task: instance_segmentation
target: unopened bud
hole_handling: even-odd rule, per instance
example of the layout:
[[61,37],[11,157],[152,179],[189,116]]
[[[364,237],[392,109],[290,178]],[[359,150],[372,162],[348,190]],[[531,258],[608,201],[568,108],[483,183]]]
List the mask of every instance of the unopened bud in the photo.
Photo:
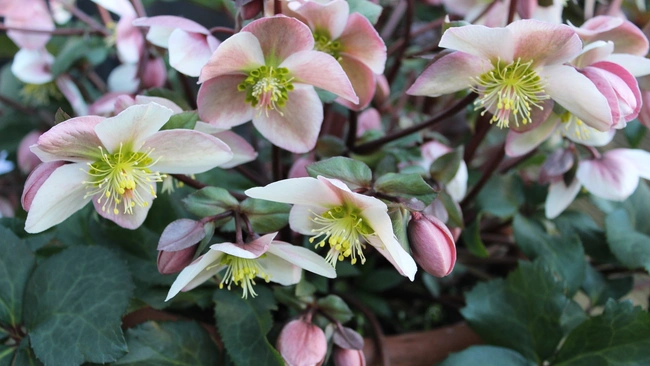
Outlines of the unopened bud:
[[446,226],[441,221],[434,217],[423,215],[417,212],[413,212],[411,220],[408,225],[408,235],[413,256],[416,261],[425,271],[434,276],[439,277],[447,276],[453,269],[456,259],[456,253],[455,242],[452,234]]
[[179,251],[165,251],[163,250],[159,251],[157,262],[158,269],[161,274],[171,274],[179,272],[192,263],[193,258],[198,245],[198,244]]
[[241,6],[241,14],[244,20],[248,20],[253,18],[259,14],[262,11],[263,7],[263,1],[261,0],[253,0]]
[[333,357],[335,366],[366,366],[365,356],[361,350],[346,349],[339,347],[335,347],[333,353]]
[[37,166],[41,163],[41,160],[30,150],[30,146],[36,144],[41,134],[41,131],[34,130],[25,136],[21,141],[18,147],[17,152],[17,161],[19,169],[25,174],[30,173]]
[[545,184],[555,180],[571,169],[574,164],[574,152],[570,149],[559,149],[548,155],[540,170],[539,178],[540,184]]
[[321,365],[325,357],[327,350],[327,343],[325,335],[322,329],[317,326],[303,320],[294,320],[285,325],[280,334],[277,341],[276,347],[286,362],[290,366],[308,366]]

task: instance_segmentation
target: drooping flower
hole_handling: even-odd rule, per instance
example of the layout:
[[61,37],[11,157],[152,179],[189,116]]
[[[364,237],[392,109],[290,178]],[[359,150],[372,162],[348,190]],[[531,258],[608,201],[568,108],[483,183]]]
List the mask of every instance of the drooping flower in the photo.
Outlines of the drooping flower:
[[225,270],[221,277],[220,288],[226,287],[230,290],[233,285],[242,287],[244,298],[257,295],[253,288],[257,277],[287,286],[298,283],[301,277],[302,269],[330,278],[336,277],[335,271],[319,256],[305,248],[274,240],[277,233],[270,233],[245,244],[239,244],[227,242],[212,245],[207,253],[198,258],[195,262],[183,269],[171,287],[166,300],[170,300],[181,291],[189,291],[212,277]]
[[144,37],[141,31],[131,23],[137,18],[135,9],[131,3],[127,0],[91,0],[95,3],[109,11],[119,16],[119,20],[115,26],[115,32],[113,40],[117,49],[118,57],[122,63],[129,64],[135,64],[139,61],[141,52],[144,46]]
[[174,130],[158,131],[173,113],[170,109],[155,103],[130,107],[114,117],[85,116],[70,119],[57,125],[42,135],[31,149],[44,163],[35,169],[27,180],[23,194],[23,206],[28,212],[24,230],[31,233],[41,232],[63,221],[91,200],[99,214],[125,228],[134,229],[140,226],[146,217],[156,193],[156,183],[161,181],[165,173],[192,174],[207,171],[229,160],[232,154],[227,146],[217,138],[193,130]]
[[399,272],[413,280],[417,268],[413,259],[402,247],[394,235],[386,204],[375,198],[353,192],[341,181],[320,176],[316,179],[311,177],[288,179],[272,183],[264,187],[251,188],[245,192],[250,197],[272,201],[293,204],[290,214],[289,222],[292,230],[304,235],[310,236],[310,242],[318,247],[329,247],[326,260],[335,266],[337,262],[350,258],[352,264],[365,262],[364,248],[367,243],[373,246],[394,265]]
[[[317,1],[306,1],[300,6],[290,6],[287,2],[284,10],[285,14],[298,18],[310,27],[315,39],[315,49],[332,55],[341,65],[351,82],[355,92],[359,98],[359,103],[355,104],[344,100],[339,101],[344,105],[355,110],[362,110],[369,104],[375,94],[376,84],[376,75],[383,74],[387,55],[386,47],[382,39],[367,18],[358,13],[350,13],[348,2],[344,0],[336,0],[321,4]],[[297,4],[299,2],[292,2],[291,5]]]
[[4,0],[0,6],[0,16],[4,17],[4,25],[11,28],[39,30],[46,32],[28,32],[13,29],[7,31],[7,36],[18,46],[22,49],[38,50],[43,49],[50,39],[52,35],[47,31],[53,31],[55,26],[49,13],[47,5],[44,0]]
[[[467,165],[463,160],[461,160],[457,171],[453,178],[446,184],[445,189],[456,202],[460,202],[464,197],[467,191],[468,170]],[[420,147],[422,158],[420,165],[427,172],[429,172],[431,164],[439,158],[446,154],[453,152],[451,148],[437,141],[433,140],[424,144]]]
[[238,33],[229,38],[220,45],[203,68],[199,80],[202,84],[198,96],[198,109],[201,120],[222,128],[229,128],[251,120],[260,133],[275,145],[296,153],[306,152],[314,148],[323,118],[323,106],[313,86],[327,90],[354,103],[358,101],[350,82],[338,62],[328,54],[314,50],[314,39],[309,28],[297,19],[281,16],[254,20]]
[[41,163],[40,159],[30,150],[30,146],[37,143],[39,137],[41,136],[42,132],[37,130],[34,130],[29,133],[25,135],[19,144],[17,151],[17,160],[18,166],[23,173],[26,174],[30,173],[33,169]]
[[493,113],[492,121],[501,127],[516,126],[539,121],[531,121],[534,110],[541,110],[546,99],[552,99],[578,118],[600,131],[608,130],[613,123],[607,100],[590,80],[566,63],[576,57],[582,49],[580,39],[570,27],[533,20],[519,20],[503,28],[489,28],[477,25],[470,25],[447,29],[440,42],[440,47],[456,50],[439,58],[423,72],[407,93],[414,95],[437,96],[458,91],[469,87],[480,95],[475,105]]

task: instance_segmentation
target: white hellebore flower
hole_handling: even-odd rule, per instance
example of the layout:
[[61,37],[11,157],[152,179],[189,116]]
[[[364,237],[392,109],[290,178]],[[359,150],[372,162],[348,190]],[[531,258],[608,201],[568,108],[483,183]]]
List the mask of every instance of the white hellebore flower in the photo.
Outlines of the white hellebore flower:
[[150,103],[145,105],[133,105],[112,118],[85,116],[70,119],[57,125],[39,137],[37,144],[31,146],[31,150],[44,162],[33,171],[26,183],[22,198],[23,206],[28,213],[24,229],[31,234],[41,232],[63,221],[91,201],[100,215],[125,228],[134,229],[140,226],[146,217],[156,193],[156,182],[160,182],[166,173],[175,174],[194,174],[204,172],[230,160],[233,154],[226,144],[217,138],[197,131],[180,129],[159,131],[172,115],[172,110],[156,103]]
[[181,291],[188,291],[196,287],[225,269],[219,288],[226,286],[229,290],[233,284],[242,288],[244,298],[257,295],[253,288],[257,276],[268,282],[271,281],[286,286],[295,284],[300,281],[303,269],[331,279],[337,276],[334,269],[318,255],[305,248],[273,240],[278,233],[271,233],[260,237],[247,244],[237,244],[228,242],[212,245],[209,251],[183,270],[172,285],[166,299],[167,302]]
[[373,246],[392,263],[401,274],[413,280],[417,268],[414,260],[402,247],[394,235],[386,204],[376,198],[352,192],[342,181],[319,176],[318,178],[304,177],[284,180],[272,183],[264,187],[251,188],[245,192],[250,197],[272,201],[294,204],[289,219],[291,229],[301,234],[311,236],[310,241],[318,247],[330,246],[326,259],[334,266],[338,262],[350,257],[352,265],[361,260],[362,265],[365,261],[364,250],[366,242]]

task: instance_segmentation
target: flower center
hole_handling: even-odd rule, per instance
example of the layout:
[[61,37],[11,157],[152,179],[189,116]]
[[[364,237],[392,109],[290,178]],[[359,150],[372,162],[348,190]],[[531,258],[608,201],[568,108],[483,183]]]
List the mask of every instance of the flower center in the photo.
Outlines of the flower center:
[[293,78],[289,76],[289,70],[286,68],[277,68],[262,66],[257,69],[250,72],[248,76],[243,82],[238,85],[238,91],[246,91],[246,102],[250,103],[253,107],[260,109],[260,114],[263,109],[268,117],[268,110],[276,110],[283,115],[279,109],[285,106],[288,99],[288,93],[294,89],[292,82]]
[[374,231],[368,224],[360,214],[358,209],[343,206],[339,206],[331,209],[319,215],[314,213],[314,217],[310,219],[320,228],[311,230],[316,234],[309,239],[311,244],[318,238],[322,238],[314,247],[324,247],[328,242],[330,249],[325,259],[335,268],[337,261],[343,261],[346,257],[351,257],[351,265],[357,263],[357,256],[361,259],[361,263],[364,264],[366,259],[363,253],[365,245],[361,240],[367,241],[368,236],[374,234]]
[[115,215],[119,214],[118,206],[123,205],[123,214],[133,214],[133,209],[136,205],[143,207],[150,205],[142,195],[148,193],[155,198],[156,194],[154,186],[155,182],[161,182],[166,175],[162,175],[158,172],[152,172],[151,168],[156,162],[149,156],[153,149],[146,152],[125,152],[121,143],[118,153],[109,154],[99,147],[102,157],[101,159],[89,165],[88,175],[92,178],[83,182],[88,191],[84,198],[98,195],[97,203],[102,204],[102,211],[112,211]]
[[340,54],[341,48],[341,43],[335,40],[331,40],[329,36],[316,32],[313,34],[315,42],[314,50],[324,52],[333,56],[339,62],[341,58]]
[[[500,128],[509,127],[510,119],[513,115],[515,124],[519,127],[519,123],[526,124],[530,122],[531,110],[532,106],[543,109],[541,104],[543,100],[550,98],[543,89],[544,83],[535,70],[531,69],[532,61],[522,63],[520,59],[506,65],[499,58],[494,69],[476,78],[471,78],[477,86],[472,87],[473,91],[481,96],[475,103],[476,109],[483,107],[494,114],[490,122],[496,122]],[[483,110],[482,115],[487,112]]]
[[571,113],[567,111],[561,115],[560,119],[564,128],[561,132],[564,136],[570,136],[576,139],[580,140],[584,140],[589,138],[591,134],[591,128],[588,126],[581,120],[571,114]]
[[[256,284],[254,279],[258,276],[263,278],[268,283],[270,280],[270,275],[266,274],[256,259],[246,259],[226,254],[221,258],[220,265],[228,266],[226,272],[219,286],[222,290],[226,284],[229,291],[233,283],[243,289],[243,298],[247,298],[250,292],[252,297],[258,296],[257,295],[252,286]],[[260,258],[264,256],[263,254]]]

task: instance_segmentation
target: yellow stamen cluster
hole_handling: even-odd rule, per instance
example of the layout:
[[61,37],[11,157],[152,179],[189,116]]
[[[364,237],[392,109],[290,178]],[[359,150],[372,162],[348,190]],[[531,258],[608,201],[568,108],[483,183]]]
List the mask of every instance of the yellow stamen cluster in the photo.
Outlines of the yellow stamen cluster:
[[481,96],[475,103],[476,109],[485,108],[481,115],[485,114],[488,110],[493,112],[491,123],[496,122],[500,128],[509,127],[511,117],[514,117],[514,122],[517,127],[519,123],[526,124],[530,122],[532,106],[543,110],[542,101],[550,97],[544,92],[544,83],[536,71],[531,68],[532,61],[523,62],[519,59],[510,63],[506,64],[499,59],[496,63],[494,69],[482,75],[476,79],[472,79],[475,86],[471,89]]
[[313,34],[315,43],[314,49],[318,51],[324,52],[331,55],[339,62],[341,58],[340,54],[342,46],[340,42],[336,40],[331,40],[327,35],[316,33]]
[[319,215],[312,212],[313,216],[311,219],[318,227],[311,230],[316,234],[309,239],[310,243],[314,243],[315,239],[322,238],[316,243],[315,247],[324,247],[326,243],[331,247],[325,259],[336,268],[337,261],[343,261],[346,257],[351,257],[351,264],[356,264],[358,256],[361,260],[362,265],[366,261],[363,251],[368,236],[374,234],[374,231],[368,224],[360,214],[359,210],[355,208],[347,206],[341,206],[330,209]]
[[564,129],[563,133],[565,136],[569,135],[577,139],[581,140],[588,139],[591,134],[590,128],[581,120],[574,116],[568,111],[561,115],[560,119],[563,125]]
[[270,280],[270,275],[266,274],[256,259],[246,259],[226,254],[222,258],[219,265],[227,266],[226,272],[219,286],[222,290],[225,284],[229,291],[233,283],[243,289],[243,298],[247,298],[249,294],[253,297],[257,296],[257,295],[252,286],[256,284],[255,277],[261,277],[268,283]]
[[246,79],[237,86],[238,90],[242,92],[246,92],[246,102],[259,109],[261,114],[263,109],[267,116],[270,110],[275,110],[282,115],[280,109],[285,106],[288,99],[288,93],[294,89],[292,82],[293,78],[289,76],[289,70],[286,68],[278,68],[262,66],[257,69],[250,72]]
[[109,154],[100,146],[101,159],[89,165],[88,175],[92,178],[83,182],[87,187],[88,191],[84,198],[97,196],[97,204],[102,204],[102,212],[112,212],[116,215],[120,213],[118,206],[123,205],[122,214],[132,214],[135,206],[145,207],[150,205],[142,195],[148,193],[155,198],[156,196],[154,185],[162,181],[165,176],[150,169],[156,162],[150,156],[152,149],[145,152],[135,152],[125,151],[121,143],[118,153]]

